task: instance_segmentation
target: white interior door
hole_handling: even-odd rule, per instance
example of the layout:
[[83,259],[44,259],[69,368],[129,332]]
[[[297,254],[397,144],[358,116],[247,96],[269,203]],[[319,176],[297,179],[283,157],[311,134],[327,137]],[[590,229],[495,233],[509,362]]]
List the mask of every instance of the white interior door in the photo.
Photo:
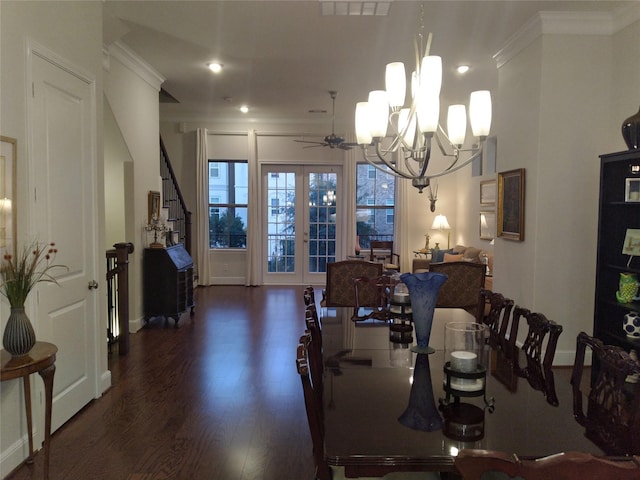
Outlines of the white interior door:
[[268,284],[323,284],[325,280],[326,264],[342,257],[339,246],[341,209],[339,199],[342,180],[341,175],[342,171],[340,166],[302,165],[270,165],[263,167],[263,176],[264,208],[262,213],[265,236],[264,241],[265,249],[263,259],[265,265],[263,283]]
[[97,251],[96,202],[95,90],[93,82],[58,60],[50,60],[40,53],[34,53],[31,57],[33,89],[30,111],[32,153],[30,157],[33,192],[33,214],[35,235],[40,241],[55,242],[58,250],[57,262],[67,266],[68,270],[54,272],[60,286],[44,282],[38,285],[35,324],[37,339],[57,344],[58,350],[54,383],[52,425],[54,431],[97,395],[97,356],[100,351],[96,329],[101,317],[97,311],[96,290],[88,290],[89,281],[96,280],[97,261],[104,258],[104,252]]

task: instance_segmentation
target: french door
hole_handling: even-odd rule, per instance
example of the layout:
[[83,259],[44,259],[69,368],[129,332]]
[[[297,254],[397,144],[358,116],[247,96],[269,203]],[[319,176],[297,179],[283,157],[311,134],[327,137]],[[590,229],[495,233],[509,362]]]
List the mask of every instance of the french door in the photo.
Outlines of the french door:
[[264,284],[324,284],[327,263],[341,258],[340,246],[337,241],[340,236],[340,219],[342,212],[340,205],[340,195],[342,179],[342,170],[340,166],[303,165],[265,165],[263,169],[263,209],[262,214],[264,231],[263,280]]

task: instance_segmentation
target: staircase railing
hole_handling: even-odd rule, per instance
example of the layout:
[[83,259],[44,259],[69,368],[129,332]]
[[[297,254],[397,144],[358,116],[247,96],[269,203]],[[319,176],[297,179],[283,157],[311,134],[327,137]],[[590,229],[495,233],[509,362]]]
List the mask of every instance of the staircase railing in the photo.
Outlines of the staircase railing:
[[178,232],[178,241],[183,244],[185,249],[191,254],[191,229],[192,225],[191,220],[191,212],[187,209],[186,204],[179,188],[170,160],[163,143],[162,138],[160,138],[160,171],[162,179],[162,198],[163,206],[169,209],[169,216],[168,220],[173,223],[174,231]]
[[107,283],[108,320],[107,331],[109,352],[111,352],[112,346],[117,343],[120,356],[129,353],[129,324],[128,259],[128,255],[134,252],[134,245],[131,243],[116,243],[113,249],[106,251],[107,269],[106,279]]

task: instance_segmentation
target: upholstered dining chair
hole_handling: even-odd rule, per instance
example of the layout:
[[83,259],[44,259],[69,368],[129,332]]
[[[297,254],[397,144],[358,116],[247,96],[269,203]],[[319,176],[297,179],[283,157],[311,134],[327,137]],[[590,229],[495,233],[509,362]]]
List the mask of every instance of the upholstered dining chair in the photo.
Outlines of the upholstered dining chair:
[[372,262],[382,263],[384,271],[394,271],[398,272],[400,269],[400,258],[399,254],[395,253],[393,249],[393,241],[388,241],[370,240],[370,256],[369,260]]
[[462,449],[455,459],[455,465],[463,480],[503,480],[515,478],[527,480],[598,480],[605,479],[628,480],[640,478],[640,457],[599,457],[585,452],[564,452],[536,459],[519,459],[516,455],[498,451]]
[[430,264],[429,271],[446,274],[448,278],[439,291],[436,306],[440,308],[462,308],[477,318],[479,309],[485,307],[480,305],[479,294],[484,285],[486,266],[478,263],[460,261],[458,262],[452,262],[434,263]]
[[[345,260],[343,261],[333,262],[327,263],[326,281],[326,285],[321,303],[322,307],[355,307],[355,287],[353,283],[353,278],[367,277],[371,278],[381,276],[383,268],[382,264],[359,260]],[[360,305],[376,305],[377,299],[374,292],[365,292],[371,296],[366,297],[364,290],[359,301]]]
[[399,281],[388,275],[383,275],[376,277],[360,277],[353,279],[354,287],[354,295],[355,309],[351,319],[354,321],[361,321],[371,319],[388,322],[392,317],[390,303],[395,287]]
[[[547,319],[545,315],[517,307],[513,320],[517,332],[520,313],[526,319],[528,326],[528,333],[521,348],[527,362],[522,368],[516,363],[516,374],[521,377],[526,378],[531,387],[542,392],[545,396],[548,403],[555,406],[558,404],[552,367],[558,339],[563,330],[562,326],[551,320]],[[543,356],[545,337],[547,338],[546,345]],[[517,355],[513,360],[517,363]]]
[[[640,383],[627,382],[628,376],[640,374],[640,365],[624,350],[617,346],[604,344],[601,340],[590,336],[584,332],[580,332],[577,337],[576,354],[571,381],[573,389],[573,404],[574,416],[579,423],[585,427],[586,436],[603,449],[608,455],[640,455]],[[592,373],[589,380],[583,379],[585,354],[588,347],[592,352]],[[583,406],[583,397],[588,399],[586,411]],[[583,388],[589,391],[583,393]]]

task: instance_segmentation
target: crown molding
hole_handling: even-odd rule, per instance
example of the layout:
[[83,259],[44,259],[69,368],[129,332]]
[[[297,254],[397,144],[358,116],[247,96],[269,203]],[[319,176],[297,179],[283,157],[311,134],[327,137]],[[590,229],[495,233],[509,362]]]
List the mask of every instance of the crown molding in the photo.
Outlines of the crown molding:
[[640,4],[632,4],[627,7],[620,8],[612,12],[560,12],[542,11],[537,13],[518,31],[508,39],[503,48],[493,55],[498,68],[502,66],[515,56],[539,37],[546,34],[573,35],[612,35],[629,25],[640,19]]
[[128,47],[120,42],[113,42],[108,48],[109,55],[117,59],[146,82],[158,91],[160,91],[161,85],[166,79],[149,64]]

